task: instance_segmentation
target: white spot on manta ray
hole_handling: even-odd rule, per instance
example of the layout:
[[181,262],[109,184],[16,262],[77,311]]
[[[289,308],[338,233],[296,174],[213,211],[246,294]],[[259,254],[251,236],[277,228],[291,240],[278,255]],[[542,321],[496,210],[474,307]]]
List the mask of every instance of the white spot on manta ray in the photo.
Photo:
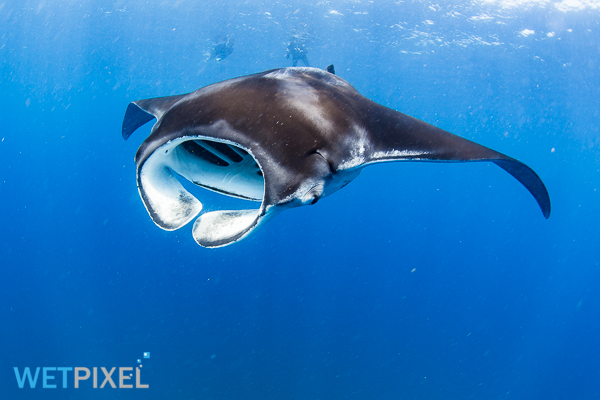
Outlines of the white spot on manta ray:
[[351,158],[345,160],[339,165],[338,170],[344,170],[351,169],[359,166],[365,163],[366,160],[365,155],[365,150],[364,143],[361,143],[356,149],[351,150]]
[[352,150],[352,158],[346,160],[339,166],[339,170],[345,170],[355,168],[359,166],[385,161],[392,159],[399,161],[403,159],[419,160],[419,158],[430,153],[428,152],[409,150],[394,150],[386,152],[382,151],[373,153],[368,161],[365,156],[365,141],[359,144],[356,150]]
[[346,88],[354,91],[354,88],[342,79],[335,75],[323,70],[316,70],[310,67],[291,67],[281,70],[275,70],[264,75],[265,78],[282,80],[283,81],[288,81],[305,82],[306,77],[310,76],[314,77],[317,76],[321,79],[324,79],[329,84]]
[[[286,79],[281,81],[284,88],[282,91],[288,94],[285,98],[286,103],[292,108],[300,113],[310,121],[315,124],[317,129],[323,132],[331,132],[333,129],[332,121],[324,114],[322,106],[320,105],[318,92],[305,82],[299,79]],[[278,78],[275,74],[273,77]]]
[[[355,168],[365,163],[366,159],[366,153],[368,149],[369,143],[366,130],[360,126],[356,125],[352,128],[356,134],[354,135],[347,136],[353,140],[353,147],[351,151],[350,158],[344,159],[340,165],[338,166],[338,170],[342,171]],[[354,139],[355,136],[358,136],[358,138]]]
[[392,150],[394,151],[382,152],[377,152],[373,154],[373,159],[377,160],[378,159],[399,158],[418,157],[423,156],[429,154],[429,152],[409,150]]
[[204,87],[192,93],[184,100],[189,102],[201,96],[205,96],[209,94],[221,91],[243,80],[243,76],[239,78],[236,78],[225,81],[212,84]]

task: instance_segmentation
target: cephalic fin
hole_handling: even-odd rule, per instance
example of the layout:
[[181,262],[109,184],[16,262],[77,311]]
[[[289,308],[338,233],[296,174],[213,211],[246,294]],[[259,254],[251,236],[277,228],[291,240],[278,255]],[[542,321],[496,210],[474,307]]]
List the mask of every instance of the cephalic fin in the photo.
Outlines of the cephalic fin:
[[154,222],[161,228],[169,231],[178,229],[191,221],[202,209],[202,203],[187,191],[170,170],[166,166],[155,163],[147,162],[138,174],[138,190],[146,208]]
[[155,98],[134,101],[128,105],[122,126],[122,135],[125,141],[130,137],[133,132],[146,123],[155,118],[159,120],[165,112],[169,109],[178,101],[187,95],[179,95]]
[[210,248],[221,247],[232,243],[244,237],[252,231],[258,224],[260,220],[260,210],[251,210],[221,211],[215,211],[202,214],[195,222],[193,228],[193,237],[199,245]]

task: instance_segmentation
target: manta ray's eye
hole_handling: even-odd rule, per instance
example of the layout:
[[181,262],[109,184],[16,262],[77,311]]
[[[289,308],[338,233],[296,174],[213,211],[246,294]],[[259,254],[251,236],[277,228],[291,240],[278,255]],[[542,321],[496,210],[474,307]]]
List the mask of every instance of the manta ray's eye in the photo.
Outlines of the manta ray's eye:
[[310,205],[313,205],[317,203],[319,199],[319,197],[318,196],[314,196],[312,201],[311,201]]

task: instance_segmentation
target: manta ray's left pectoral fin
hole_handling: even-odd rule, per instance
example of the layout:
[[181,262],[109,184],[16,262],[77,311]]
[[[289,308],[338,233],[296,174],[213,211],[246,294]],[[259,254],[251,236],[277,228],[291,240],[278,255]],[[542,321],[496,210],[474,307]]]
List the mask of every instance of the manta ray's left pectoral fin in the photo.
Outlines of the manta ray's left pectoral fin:
[[535,171],[523,163],[515,159],[505,156],[505,159],[490,160],[509,173],[523,185],[535,198],[545,218],[548,219],[551,211],[551,205],[548,192],[543,182],[536,173]]
[[545,218],[549,218],[551,210],[550,198],[547,189],[538,175],[529,167],[523,163],[513,158],[471,141],[455,135],[417,119],[382,106],[376,105],[379,118],[376,123],[371,122],[372,141],[374,148],[365,164],[389,161],[420,161],[443,162],[493,162],[517,179],[533,196],[537,202]]

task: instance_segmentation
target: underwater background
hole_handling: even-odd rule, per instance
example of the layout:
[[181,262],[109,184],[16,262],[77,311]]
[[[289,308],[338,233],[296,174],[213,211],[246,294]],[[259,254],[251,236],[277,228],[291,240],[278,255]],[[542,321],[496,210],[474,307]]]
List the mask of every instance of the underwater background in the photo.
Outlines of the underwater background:
[[[600,1],[493,0],[466,2],[390,1],[118,1],[24,1],[0,1],[0,398],[13,399],[600,399],[600,234]],[[337,74],[368,98],[523,161],[538,173],[549,190],[553,211],[546,221],[532,196],[515,179],[492,163],[392,163],[368,167],[352,184],[315,205],[283,212],[240,243],[213,251],[197,246],[189,226],[168,233],[153,225],[136,188],[134,154],[153,124],[149,123],[123,142],[120,126],[129,101],[185,93],[222,80],[293,64],[285,55],[291,39],[304,44],[311,67],[335,65]],[[64,390],[61,373],[53,372],[55,389],[42,388],[42,371],[35,388],[18,386],[14,368],[61,367],[137,367],[148,389],[92,388],[91,378],[73,389],[73,371]],[[218,61],[213,50],[224,40],[234,50]]]

